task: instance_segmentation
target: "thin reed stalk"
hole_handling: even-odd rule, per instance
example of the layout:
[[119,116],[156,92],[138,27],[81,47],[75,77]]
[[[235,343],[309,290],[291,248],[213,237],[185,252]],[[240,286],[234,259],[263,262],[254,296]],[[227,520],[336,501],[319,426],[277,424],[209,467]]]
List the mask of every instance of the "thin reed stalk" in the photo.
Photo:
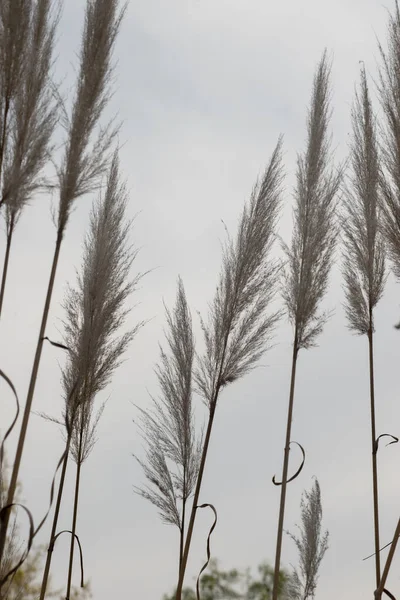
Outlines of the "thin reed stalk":
[[[8,494],[7,504],[11,505],[13,501],[20,467],[38,373],[47,322],[61,247],[73,203],[77,198],[98,186],[100,177],[106,167],[108,151],[116,131],[109,128],[101,130],[92,148],[89,148],[92,135],[110,95],[111,62],[112,52],[123,12],[118,10],[119,0],[87,0],[80,59],[80,69],[71,119],[68,124],[67,138],[64,156],[58,175],[60,188],[57,224],[57,236],[51,271],[30,380]],[[0,530],[0,561],[3,552],[9,519],[10,511],[5,511]]]
[[179,577],[179,573],[182,566],[183,555],[184,549],[185,531],[185,527],[186,523],[185,524],[186,514],[186,502],[182,502],[182,513],[181,520],[180,535],[179,556],[179,562],[178,575]]
[[373,337],[373,330],[372,309],[370,312],[370,331],[368,332],[369,356],[369,373],[370,395],[370,414],[371,432],[372,454],[372,468],[373,490],[374,533],[375,557],[376,585],[379,586],[381,573],[380,560],[380,542],[379,519],[379,505],[378,482],[377,457],[377,447],[376,442],[377,436],[376,431],[375,388]]
[[[293,344],[292,363],[289,397],[287,422],[284,455],[284,459],[282,475],[282,484],[280,500],[278,528],[275,560],[274,575],[274,588],[275,586],[275,573],[279,573],[280,569],[281,556],[284,525],[284,517],[286,497],[286,490],[287,486],[283,483],[287,481],[288,475],[289,458],[292,420],[294,401],[297,364],[298,354],[299,350],[297,344],[296,336]],[[279,587],[279,575],[276,584],[277,596],[278,598]]]
[[380,584],[380,557],[379,514],[376,418],[374,372],[374,325],[373,312],[383,294],[385,281],[385,258],[384,243],[381,227],[381,203],[380,192],[381,170],[378,149],[375,120],[372,110],[364,67],[361,71],[361,80],[360,91],[356,96],[352,112],[353,137],[350,151],[351,173],[348,183],[345,187],[344,216],[343,220],[344,254],[344,264],[343,268],[346,300],[345,307],[350,329],[359,335],[366,335],[368,339],[371,437],[373,489],[375,561],[376,587]]
[[72,573],[74,557],[75,540],[77,520],[78,507],[79,501],[80,481],[82,462],[82,444],[83,432],[81,432],[78,450],[77,465],[75,483],[74,504],[73,508],[72,531],[70,548],[69,565],[68,570],[67,585],[66,600],[70,600],[71,587],[72,581]]
[[208,409],[208,421],[190,516],[177,588],[176,600],[181,600],[183,584],[190,549],[201,488],[218,399],[223,388],[250,371],[265,350],[280,313],[268,314],[276,289],[278,277],[278,268],[269,257],[275,234],[275,229],[281,203],[282,168],[281,163],[281,140],[279,140],[261,182],[255,186],[249,204],[244,208],[235,240],[229,237],[224,248],[222,269],[219,283],[210,311],[208,322],[201,321],[206,347],[204,356],[200,357],[195,376],[197,388]]
[[52,558],[54,547],[54,541],[56,536],[59,516],[64,488],[67,466],[69,457],[70,439],[70,435],[67,439],[65,451],[65,456],[60,477],[55,508],[47,552],[40,593],[40,600],[44,600],[46,593],[50,571]]
[[279,578],[289,460],[289,452],[295,392],[296,369],[299,351],[316,345],[316,340],[322,331],[328,316],[326,313],[319,313],[319,305],[327,289],[330,269],[332,264],[337,235],[337,228],[334,216],[336,203],[335,199],[340,184],[341,172],[335,173],[331,167],[330,139],[328,133],[328,127],[330,116],[330,68],[325,51],[317,69],[314,78],[311,102],[307,125],[307,147],[305,153],[297,158],[297,184],[295,190],[294,230],[290,247],[283,245],[287,258],[283,294],[289,319],[294,329],[291,375],[286,432],[276,547],[273,592],[273,600],[277,600],[279,589]]
[[9,262],[12,240],[14,229],[14,218],[11,218],[10,225],[7,229],[6,251],[5,253],[1,283],[0,294],[0,318],[2,311],[6,285],[8,270]]
[[55,542],[58,536],[57,531],[58,522],[64,488],[66,473],[69,457],[73,430],[71,426],[75,423],[76,415],[79,405],[74,395],[79,384],[79,380],[70,390],[68,400],[68,406],[72,406],[72,410],[65,411],[64,416],[64,423],[45,414],[39,415],[46,419],[64,427],[66,432],[65,441],[64,459],[58,487],[57,498],[47,552],[46,561],[43,574],[39,600],[44,600],[47,588]]
[[215,411],[215,407],[211,410],[210,410],[204,443],[194,495],[192,508],[185,542],[184,549],[180,563],[178,583],[176,595],[176,600],[181,600],[182,590],[184,581],[184,577],[187,563],[194,526],[196,513],[201,487],[209,445],[214,419]]

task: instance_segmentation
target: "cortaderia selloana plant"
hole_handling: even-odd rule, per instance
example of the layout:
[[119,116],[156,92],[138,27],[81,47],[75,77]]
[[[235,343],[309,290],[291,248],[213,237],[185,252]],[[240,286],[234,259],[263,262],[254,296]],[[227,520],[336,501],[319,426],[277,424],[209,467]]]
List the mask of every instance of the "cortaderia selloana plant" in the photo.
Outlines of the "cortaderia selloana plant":
[[249,203],[244,207],[235,238],[229,237],[224,247],[222,268],[216,293],[210,308],[208,320],[201,322],[205,341],[205,352],[198,360],[198,365],[195,370],[195,383],[208,411],[208,418],[190,516],[185,541],[176,595],[176,600],[181,600],[185,572],[190,549],[204,471],[218,400],[224,388],[250,371],[264,352],[280,314],[279,312],[271,312],[271,303],[275,296],[278,279],[278,265],[271,257],[271,250],[281,203],[282,170],[281,157],[282,140],[280,138],[261,181],[254,187]]
[[[69,288],[64,305],[66,314],[64,343],[69,352],[69,358],[62,374],[65,405],[63,417],[65,423],[66,453],[65,468],[68,450],[77,467],[76,473],[70,556],[67,587],[67,600],[70,595],[82,465],[89,455],[95,442],[97,424],[103,408],[95,409],[96,396],[108,385],[126,350],[143,323],[124,333],[119,333],[125,323],[129,310],[126,303],[138,284],[141,274],[131,277],[131,267],[137,253],[132,247],[129,240],[131,224],[126,215],[127,197],[125,186],[120,183],[117,152],[114,154],[103,198],[96,202],[91,212],[89,230],[85,240],[82,265],[76,287]],[[63,468],[42,587],[41,598],[44,598],[49,571],[65,474]]]
[[139,425],[145,444],[146,454],[144,459],[136,458],[143,469],[148,482],[146,487],[134,487],[135,491],[157,507],[164,522],[177,526],[179,530],[179,569],[182,561],[188,499],[193,493],[197,477],[202,446],[202,437],[196,433],[192,402],[193,389],[193,363],[195,355],[195,348],[191,317],[182,280],[179,277],[176,301],[173,311],[166,311],[168,329],[166,335],[168,351],[161,348],[161,358],[156,370],[160,391],[160,398],[152,398],[152,408],[148,411],[140,409]]
[[385,282],[385,251],[381,223],[381,212],[380,183],[382,179],[379,157],[375,118],[372,109],[365,70],[362,67],[360,90],[356,97],[352,112],[352,126],[353,132],[350,153],[351,173],[345,186],[344,203],[344,213],[342,221],[344,252],[343,270],[346,301],[345,308],[350,329],[359,335],[367,335],[369,351],[369,375],[373,489],[375,557],[376,585],[378,587],[380,579],[380,552],[378,485],[377,458],[378,442],[376,434],[374,368],[374,310],[383,294]]
[[[110,95],[110,87],[112,72],[112,54],[123,13],[119,8],[119,0],[87,0],[80,56],[80,65],[71,115],[64,114],[67,136],[60,165],[57,170],[59,189],[59,201],[55,217],[57,230],[56,241],[47,291],[30,379],[13,468],[8,491],[7,506],[11,506],[13,502],[31,410],[44,340],[61,247],[73,205],[77,198],[97,188],[108,162],[110,146],[115,136],[116,130],[112,125],[101,129],[93,141],[93,135]],[[6,539],[10,509],[4,511],[0,529],[0,561]]]
[[319,307],[327,289],[329,274],[332,265],[338,230],[335,217],[336,199],[342,176],[341,170],[335,171],[331,165],[330,138],[328,132],[330,113],[330,65],[325,51],[317,68],[314,78],[311,102],[307,124],[307,146],[305,152],[298,157],[297,166],[297,181],[295,189],[294,225],[291,246],[283,245],[287,260],[284,273],[283,296],[288,316],[294,330],[291,374],[283,468],[282,473],[280,503],[276,549],[273,600],[277,600],[284,520],[292,420],[295,391],[296,369],[300,350],[314,347],[328,317],[326,313],[319,311]]
[[318,579],[318,573],[321,563],[328,548],[329,535],[329,531],[322,532],[322,507],[320,486],[316,477],[314,483],[310,491],[304,491],[301,500],[301,523],[298,527],[300,532],[298,536],[288,532],[288,534],[294,542],[297,548],[299,556],[299,569],[294,569],[287,581],[287,590],[288,600],[312,600],[315,596]]
[[12,67],[8,77],[3,72],[1,100],[4,107],[3,116],[3,136],[0,148],[0,173],[1,187],[0,200],[6,227],[6,247],[0,291],[0,316],[2,311],[13,235],[20,217],[25,207],[35,193],[46,188],[46,181],[42,174],[43,169],[51,158],[53,149],[51,143],[52,135],[55,129],[59,112],[59,103],[53,90],[52,74],[54,43],[60,8],[60,2],[51,0],[30,0],[29,2],[16,0],[11,2],[3,2],[0,11],[1,30],[0,39],[1,52],[4,57],[3,70],[11,60]]
[[[381,179],[382,199],[383,228],[388,257],[391,264],[393,273],[398,280],[400,276],[400,146],[399,142],[400,122],[400,8],[397,0],[396,0],[394,13],[389,15],[386,51],[380,43],[379,46],[381,65],[379,71],[379,96],[384,118],[381,140],[383,175]],[[390,571],[400,535],[400,519],[399,517],[388,555],[381,576],[379,585],[375,591],[375,600],[381,600]],[[395,327],[400,330],[400,322]]]

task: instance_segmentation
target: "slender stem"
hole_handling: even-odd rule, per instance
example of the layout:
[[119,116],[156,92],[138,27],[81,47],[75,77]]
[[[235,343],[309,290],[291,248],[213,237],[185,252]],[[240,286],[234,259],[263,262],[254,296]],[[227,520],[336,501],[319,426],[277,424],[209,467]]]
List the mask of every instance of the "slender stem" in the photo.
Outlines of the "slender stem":
[[68,575],[67,587],[66,600],[70,600],[71,585],[72,579],[72,574],[74,555],[75,539],[77,516],[78,505],[79,499],[80,475],[82,462],[81,458],[82,438],[82,430],[81,432],[79,444],[76,477],[75,490],[74,507],[73,514],[72,533],[71,538],[70,553]]
[[7,234],[7,238],[6,251],[4,261],[2,279],[1,283],[0,296],[0,318],[1,315],[3,304],[7,277],[9,261],[10,251],[14,229],[15,221],[15,215],[13,214],[10,221],[9,228]]
[[[0,157],[0,181],[1,179],[2,171],[4,159],[7,128],[7,124],[8,114],[10,106],[10,99],[9,92],[7,92],[6,97],[4,109],[3,120],[3,124],[1,136]],[[1,201],[0,207],[2,203]]]
[[289,458],[291,430],[294,399],[297,359],[298,357],[298,350],[297,333],[295,333],[293,348],[292,363],[291,378],[289,398],[287,423],[286,434],[286,439],[284,453],[284,461],[282,475],[282,480],[280,500],[280,505],[277,537],[275,563],[273,589],[273,593],[272,600],[278,600],[279,584],[280,562],[281,556],[283,531],[286,493]]
[[375,592],[375,600],[381,600],[382,595],[391,566],[393,560],[397,545],[400,535],[400,519],[399,520],[395,532],[394,536],[388,555],[382,575],[378,588]]
[[54,545],[54,541],[56,534],[61,503],[65,480],[67,465],[69,457],[70,440],[70,436],[69,436],[66,443],[65,454],[59,485],[57,499],[53,521],[47,553],[47,555],[42,582],[39,600],[44,600],[46,592],[50,570]]
[[182,518],[180,530],[180,541],[179,562],[179,572],[178,572],[180,575],[180,571],[182,563],[184,546],[184,541],[185,523],[186,501],[186,499],[184,499],[182,505]]
[[178,579],[180,574],[181,570],[183,554],[183,547],[185,540],[185,523],[184,518],[185,520],[185,514],[186,502],[183,502],[182,511],[182,522],[179,531],[179,562]]
[[228,333],[225,337],[219,364],[217,368],[217,377],[215,381],[213,395],[210,402],[209,417],[205,439],[198,473],[188,529],[186,537],[184,551],[180,568],[176,596],[176,600],[181,600],[183,584],[194,526],[198,502],[205,465],[211,434],[215,413],[218,398],[221,387],[221,379],[225,361],[225,357],[231,328],[233,309],[229,321]]
[[[14,501],[19,471],[32,405],[43,345],[43,340],[47,323],[56,274],[62,239],[62,231],[58,232],[53,260],[45,302],[40,329],[30,381],[24,412],[19,439],[10,482],[7,499],[7,505],[11,505]],[[0,562],[2,561],[11,509],[5,511],[1,524],[0,535]]]
[[181,600],[183,583],[188,557],[193,531],[198,502],[205,465],[214,418],[216,405],[216,399],[218,395],[219,389],[218,390],[215,395],[214,400],[211,404],[206,434],[202,454],[196,485],[194,496],[186,538],[183,556],[182,558],[176,595],[176,600]]
[[379,523],[379,510],[378,487],[377,462],[376,434],[375,415],[375,400],[374,377],[373,333],[372,308],[370,310],[370,323],[368,335],[369,345],[369,364],[370,386],[371,427],[372,457],[373,485],[373,498],[374,520],[375,559],[376,581],[376,587],[379,587],[381,573],[380,562],[380,546]]

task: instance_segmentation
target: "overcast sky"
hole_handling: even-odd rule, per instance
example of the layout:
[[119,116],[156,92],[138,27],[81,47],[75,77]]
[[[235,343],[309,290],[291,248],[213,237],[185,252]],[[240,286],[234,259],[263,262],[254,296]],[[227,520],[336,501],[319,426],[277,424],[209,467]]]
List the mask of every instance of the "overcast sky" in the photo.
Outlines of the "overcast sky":
[[[131,452],[141,453],[141,444],[132,421],[136,414],[133,403],[148,407],[150,393],[157,393],[154,371],[165,324],[163,300],[170,306],[174,299],[177,276],[182,275],[195,319],[196,337],[201,338],[195,310],[204,312],[213,294],[220,266],[224,221],[231,232],[258,176],[262,172],[280,133],[284,133],[285,203],[279,234],[290,240],[292,198],[296,153],[304,148],[306,114],[314,69],[325,47],[333,61],[333,143],[338,161],[346,156],[351,102],[362,59],[371,78],[376,77],[377,39],[384,40],[387,12],[395,3],[372,0],[285,0],[131,0],[117,44],[115,92],[108,111],[123,120],[120,139],[122,171],[130,189],[130,215],[138,214],[132,240],[141,249],[134,267],[139,271],[151,270],[134,297],[130,325],[141,319],[151,319],[137,337],[103,398],[109,398],[98,432],[98,442],[82,470],[81,501],[77,528],[84,550],[86,576],[90,579],[95,600],[125,599],[158,600],[177,583],[178,530],[162,524],[154,507],[133,493],[133,486],[143,483],[143,475]],[[325,526],[330,530],[330,546],[322,565],[317,598],[327,600],[373,598],[374,562],[361,559],[373,552],[371,452],[370,448],[367,339],[354,337],[345,327],[339,257],[324,306],[335,312],[319,341],[319,348],[300,353],[292,438],[305,446],[308,458],[301,476],[288,486],[285,527],[292,530],[299,519],[300,496],[316,474],[321,484]],[[274,346],[261,361],[262,367],[225,390],[219,402],[200,500],[215,504],[220,519],[212,539],[212,553],[224,567],[256,567],[263,559],[273,563],[280,489],[271,484],[272,475],[281,473],[290,369],[292,332],[285,318],[278,328]],[[24,214],[16,232],[7,294],[0,329],[0,367],[12,378],[23,401],[26,394],[55,238],[50,198],[38,197]],[[378,431],[400,435],[400,405],[398,397],[399,333],[392,327],[399,317],[399,287],[390,276],[385,295],[376,312],[376,386]],[[46,508],[52,474],[63,447],[58,427],[32,416],[21,473],[24,498],[38,520]],[[47,335],[61,339],[62,301],[67,281],[73,282],[92,198],[79,199],[64,240]],[[57,74],[66,88],[74,83],[85,1],[66,0],[59,32]],[[379,452],[382,544],[390,541],[399,515],[399,487],[398,472],[400,446],[393,445]],[[59,350],[45,346],[33,409],[61,414],[59,362],[64,359]],[[186,579],[191,584],[204,561],[206,536],[213,516],[199,514]],[[58,540],[53,559],[54,584],[61,587],[66,585],[69,538]],[[60,529],[71,528],[74,465],[70,466]],[[12,396],[3,388],[1,408],[2,430],[11,416]],[[387,586],[395,595],[400,594],[400,560],[396,559]],[[283,567],[297,562],[294,545],[286,535],[282,555]],[[204,415],[200,399],[196,398],[199,423]],[[291,454],[291,471],[297,466],[296,449]],[[12,458],[16,435],[7,449]],[[38,541],[47,542],[48,527]],[[80,581],[77,567],[73,579]]]

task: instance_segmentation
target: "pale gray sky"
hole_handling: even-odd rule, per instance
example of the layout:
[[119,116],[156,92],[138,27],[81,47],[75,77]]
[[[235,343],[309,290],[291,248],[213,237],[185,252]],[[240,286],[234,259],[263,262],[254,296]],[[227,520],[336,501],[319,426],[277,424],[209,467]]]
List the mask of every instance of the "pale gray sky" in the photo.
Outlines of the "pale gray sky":
[[[164,328],[163,300],[172,304],[178,273],[183,277],[192,309],[204,311],[213,294],[221,257],[220,242],[224,235],[222,218],[232,232],[257,176],[261,173],[281,132],[284,136],[286,179],[285,206],[279,234],[289,240],[296,152],[304,149],[306,112],[314,69],[325,46],[333,59],[333,141],[338,160],[346,157],[349,126],[349,113],[361,60],[365,61],[368,74],[376,78],[377,38],[384,39],[387,11],[395,3],[372,0],[289,0],[280,3],[267,0],[131,0],[116,48],[116,86],[108,114],[117,113],[124,122],[121,132],[121,164],[130,189],[130,214],[138,214],[133,239],[141,250],[135,267],[141,271],[152,269],[133,300],[139,304],[129,320],[151,319],[138,336],[104,396],[110,398],[100,425],[98,442],[84,467],[78,531],[84,550],[86,574],[91,580],[95,600],[123,599],[158,600],[176,585],[178,538],[175,528],[161,524],[155,508],[133,493],[132,486],[143,482],[142,472],[130,454],[141,449],[132,419],[136,416],[132,403],[145,407],[157,389],[153,370]],[[374,564],[361,558],[373,552],[367,342],[348,333],[343,315],[340,270],[336,265],[325,306],[336,311],[320,339],[320,347],[300,354],[292,438],[304,445],[308,454],[303,472],[288,488],[285,528],[292,529],[298,519],[301,490],[311,487],[313,474],[319,478],[323,494],[324,521],[331,534],[329,550],[323,562],[317,598],[327,600],[373,598]],[[212,539],[212,554],[219,558],[223,567],[254,567],[263,560],[273,562],[280,489],[271,485],[272,474],[281,472],[291,357],[291,328],[284,319],[277,331],[275,347],[264,356],[262,367],[223,392],[218,409],[200,500],[217,506],[219,521]],[[16,233],[8,290],[0,328],[2,369],[12,378],[23,401],[28,382],[55,237],[48,198],[38,197],[24,214]],[[377,431],[400,434],[397,378],[399,334],[392,328],[399,316],[399,287],[390,276],[385,295],[377,311],[376,360]],[[37,520],[46,508],[52,472],[63,447],[57,428],[32,416],[22,468],[24,495]],[[47,334],[59,340],[62,296],[79,262],[91,198],[80,199],[66,233]],[[400,447],[394,445],[379,452],[382,544],[390,541],[398,518],[399,483],[397,477]],[[66,0],[60,29],[57,74],[72,86],[81,31],[84,1]],[[33,409],[57,414],[61,411],[59,372],[60,351],[45,346]],[[192,583],[205,558],[205,538],[213,517],[199,514],[186,582]],[[68,538],[57,541],[53,564],[54,583],[66,585]],[[70,528],[74,469],[71,465],[60,528]],[[285,537],[282,560],[286,566],[297,561],[293,543]],[[399,557],[387,585],[395,595],[400,593]],[[2,423],[11,417],[12,398],[3,390]],[[297,466],[297,454],[292,451],[292,470]],[[200,400],[196,399],[200,418],[204,414]],[[47,542],[47,528],[39,540]],[[8,452],[14,452],[15,434]]]

